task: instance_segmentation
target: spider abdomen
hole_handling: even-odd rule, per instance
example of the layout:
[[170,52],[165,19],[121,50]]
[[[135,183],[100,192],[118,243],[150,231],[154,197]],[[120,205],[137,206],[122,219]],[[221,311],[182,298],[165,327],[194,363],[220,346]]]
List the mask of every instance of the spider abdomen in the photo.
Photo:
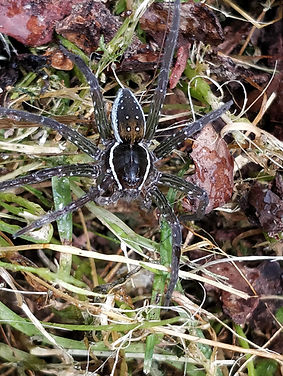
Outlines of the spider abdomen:
[[147,178],[151,168],[151,158],[149,152],[140,144],[132,144],[120,143],[116,142],[112,147],[110,152],[109,161],[110,166],[111,170],[120,190],[125,189],[131,189],[141,190]]
[[144,138],[145,132],[145,117],[141,107],[137,99],[134,95],[128,88],[123,88],[118,91],[117,95],[113,104],[111,116],[112,123],[112,127],[114,134],[115,138],[119,143],[123,142],[132,144],[140,142]]

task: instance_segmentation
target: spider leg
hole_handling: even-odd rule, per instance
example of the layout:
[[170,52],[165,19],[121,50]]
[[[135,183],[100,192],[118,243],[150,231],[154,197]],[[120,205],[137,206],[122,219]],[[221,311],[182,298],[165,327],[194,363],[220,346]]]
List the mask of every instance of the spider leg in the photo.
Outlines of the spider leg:
[[50,223],[54,221],[61,216],[74,211],[82,207],[88,202],[92,200],[99,194],[97,189],[95,188],[91,188],[90,191],[75,201],[74,201],[67,205],[63,208],[56,211],[50,212],[40,218],[29,225],[28,225],[17,232],[12,236],[15,238],[42,226],[48,223]]
[[39,170],[23,176],[16,178],[0,182],[0,191],[6,190],[10,188],[15,187],[21,186],[27,184],[32,184],[41,182],[49,179],[55,176],[60,177],[69,177],[73,176],[82,177],[95,178],[99,175],[100,171],[100,167],[98,165],[86,164],[77,164],[71,165],[58,166],[50,168]]
[[170,301],[176,284],[178,280],[179,269],[181,250],[180,245],[181,247],[182,237],[181,226],[174,212],[166,198],[158,189],[156,189],[149,192],[149,194],[155,202],[161,213],[163,217],[171,227],[172,235],[172,249],[171,272],[171,276],[170,280],[165,297],[165,306],[169,306]]
[[147,119],[145,139],[149,141],[153,138],[156,128],[158,124],[160,112],[165,98],[167,85],[168,84],[169,72],[171,65],[176,45],[178,35],[180,16],[180,0],[176,0],[174,4],[173,16],[171,28],[165,43],[163,60],[159,74],[158,83],[154,93],[152,102],[150,108],[149,114]]
[[66,139],[72,143],[79,148],[79,149],[95,159],[97,159],[100,153],[100,152],[92,142],[78,132],[67,126],[53,119],[40,115],[29,113],[24,111],[11,109],[0,107],[0,116],[5,116],[10,119],[17,121],[25,121],[39,124],[46,127],[50,128],[56,131]]
[[72,53],[62,46],[60,48],[64,54],[77,65],[80,70],[84,75],[89,85],[94,109],[94,113],[95,121],[99,131],[99,133],[103,142],[108,140],[111,136],[111,128],[106,115],[104,102],[103,97],[99,83],[95,75],[91,70],[80,57]]
[[179,146],[182,142],[190,137],[197,132],[198,132],[207,124],[217,119],[230,108],[233,102],[229,101],[222,106],[218,109],[209,113],[198,120],[188,125],[174,134],[172,137],[166,139],[157,146],[153,153],[158,157],[156,158],[161,158],[165,156]]
[[181,191],[185,193],[191,199],[199,199],[199,204],[196,213],[191,215],[189,214],[182,216],[182,219],[189,220],[198,220],[202,218],[205,214],[205,210],[208,204],[208,197],[206,191],[190,182],[187,181],[179,177],[170,174],[162,173],[160,178],[159,183]]

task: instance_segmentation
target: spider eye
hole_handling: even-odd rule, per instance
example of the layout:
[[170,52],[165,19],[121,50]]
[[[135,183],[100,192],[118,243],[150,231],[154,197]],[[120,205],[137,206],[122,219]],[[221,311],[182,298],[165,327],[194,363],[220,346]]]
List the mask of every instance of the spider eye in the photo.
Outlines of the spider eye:
[[123,88],[119,90],[117,95],[113,104],[111,116],[112,122],[112,126],[115,138],[119,142],[123,142],[132,144],[140,142],[144,138],[145,130],[145,119],[144,114],[140,105],[133,93],[129,89]]

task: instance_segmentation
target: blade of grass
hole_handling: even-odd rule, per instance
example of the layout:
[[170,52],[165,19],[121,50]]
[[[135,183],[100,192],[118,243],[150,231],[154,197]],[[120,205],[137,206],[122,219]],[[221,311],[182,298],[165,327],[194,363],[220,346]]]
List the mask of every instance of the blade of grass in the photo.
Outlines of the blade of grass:
[[17,365],[17,369],[19,372],[22,367],[22,374],[24,375],[25,374],[24,370],[35,371],[39,371],[46,367],[46,362],[42,359],[41,359],[34,355],[28,354],[27,352],[23,351],[2,343],[0,343],[0,357],[3,361],[12,363],[16,365]]
[[[52,177],[52,186],[53,198],[55,206],[55,210],[59,210],[68,204],[72,201],[70,186],[69,178],[63,177]],[[60,239],[62,244],[72,244],[72,234],[73,230],[72,217],[72,213],[68,213],[57,219],[57,225]],[[70,275],[72,263],[72,255],[68,254],[60,253],[60,262],[59,273],[66,276]]]
[[11,100],[17,99],[19,96],[19,92],[21,93],[23,92],[23,88],[28,87],[30,86],[32,82],[36,79],[37,75],[37,74],[33,72],[29,72],[16,84],[13,90],[14,91],[12,95],[11,96]]
[[[65,288],[75,293],[77,292],[76,288],[72,289],[72,285],[77,286],[81,288],[86,288],[86,284],[83,282],[76,279],[70,275],[64,276],[65,280],[63,280],[59,274],[52,272],[46,268],[41,268],[26,266],[15,264],[11,264],[0,261],[0,266],[6,269],[14,272],[18,272],[18,271],[35,274],[48,281],[51,282],[64,285]],[[88,295],[92,295],[97,296],[93,292],[86,290],[82,290],[78,293]]]
[[[238,338],[238,339],[240,346],[246,349],[249,349],[250,347],[247,341],[245,340],[246,336],[241,326],[237,324],[235,324],[235,330],[238,335],[242,337],[243,338]],[[254,364],[252,360],[247,363],[248,375],[249,376],[256,376],[256,374]],[[253,355],[246,355],[246,359],[248,359]]]

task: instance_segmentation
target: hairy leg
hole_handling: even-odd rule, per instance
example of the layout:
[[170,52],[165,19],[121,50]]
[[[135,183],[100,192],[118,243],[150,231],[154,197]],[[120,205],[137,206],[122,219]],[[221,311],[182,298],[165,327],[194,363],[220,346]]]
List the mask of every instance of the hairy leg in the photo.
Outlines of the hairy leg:
[[198,220],[202,218],[205,214],[205,210],[208,204],[208,197],[206,192],[201,188],[179,177],[170,174],[162,173],[159,182],[160,183],[183,192],[191,199],[197,199],[199,202],[198,207],[196,213],[192,214],[187,214],[181,217],[183,221],[184,220]]
[[44,169],[35,171],[27,175],[4,181],[0,182],[0,191],[6,190],[12,188],[28,184],[33,184],[48,180],[54,176],[61,177],[69,177],[74,176],[81,177],[96,178],[100,171],[99,165],[85,164],[76,164],[74,165],[66,165],[49,168]]
[[172,137],[166,139],[162,142],[155,148],[154,153],[157,157],[157,158],[161,158],[172,152],[176,148],[183,142],[190,137],[201,130],[205,125],[217,119],[230,108],[233,102],[229,101],[222,106],[218,109],[209,113],[198,120],[192,123],[191,123],[175,133]]
[[169,75],[169,71],[171,66],[174,53],[177,41],[178,33],[179,29],[180,15],[180,0],[176,0],[174,4],[173,16],[171,28],[165,43],[164,51],[163,60],[159,74],[158,82],[157,87],[154,92],[153,99],[150,108],[149,114],[147,119],[146,128],[145,140],[150,141],[153,137],[155,133],[156,128],[158,124],[160,112],[165,98]]
[[62,46],[60,48],[64,54],[77,65],[80,70],[84,75],[90,87],[90,90],[93,103],[95,121],[99,131],[100,136],[103,142],[104,142],[111,138],[111,128],[107,118],[104,101],[100,86],[98,81],[95,75],[85,63],[79,56],[72,53]]
[[23,228],[14,234],[13,237],[15,238],[42,226],[48,223],[50,223],[54,221],[58,218],[66,214],[74,211],[82,207],[88,202],[92,200],[99,194],[97,189],[95,188],[91,188],[90,191],[75,201],[74,201],[67,205],[63,208],[56,211],[50,212],[40,218],[29,225]]
[[60,134],[67,140],[71,142],[81,150],[96,160],[99,156],[100,152],[96,146],[89,140],[78,132],[67,126],[55,120],[41,115],[33,114],[28,112],[0,107],[0,116],[4,116],[10,119],[17,121],[26,121],[38,124],[52,129],[56,131]]

